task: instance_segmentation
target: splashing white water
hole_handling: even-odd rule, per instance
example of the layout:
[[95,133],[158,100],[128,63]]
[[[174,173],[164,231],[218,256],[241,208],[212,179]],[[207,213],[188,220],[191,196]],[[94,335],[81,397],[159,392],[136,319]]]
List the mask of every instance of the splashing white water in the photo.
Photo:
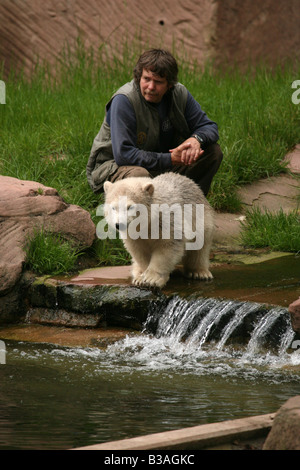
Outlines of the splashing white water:
[[[58,361],[69,363],[71,368],[84,361],[87,370],[90,364],[93,373],[107,371],[111,374],[129,374],[133,371],[167,373],[221,376],[233,379],[239,377],[253,379],[260,375],[277,381],[276,374],[284,372],[288,378],[289,372],[300,375],[300,349],[294,350],[290,348],[295,334],[291,327],[287,310],[283,308],[264,309],[258,304],[226,300],[206,299],[188,300],[174,297],[156,321],[156,331],[152,335],[145,331],[141,333],[129,335],[103,350],[96,348],[54,348],[47,351],[47,355]],[[246,320],[251,327],[249,344],[240,344],[229,341],[235,330]],[[37,349],[36,357],[40,360],[43,353]],[[29,355],[25,350],[20,354]],[[277,379],[286,380],[283,376]],[[269,342],[274,343],[269,348]]]

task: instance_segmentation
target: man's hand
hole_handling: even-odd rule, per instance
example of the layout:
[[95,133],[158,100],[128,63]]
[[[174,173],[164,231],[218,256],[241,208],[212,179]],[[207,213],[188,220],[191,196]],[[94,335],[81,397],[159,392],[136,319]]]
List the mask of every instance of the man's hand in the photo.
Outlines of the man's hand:
[[203,154],[204,150],[201,149],[201,144],[193,137],[188,139],[174,149],[170,149],[171,156],[171,160],[173,165],[190,165],[193,163]]

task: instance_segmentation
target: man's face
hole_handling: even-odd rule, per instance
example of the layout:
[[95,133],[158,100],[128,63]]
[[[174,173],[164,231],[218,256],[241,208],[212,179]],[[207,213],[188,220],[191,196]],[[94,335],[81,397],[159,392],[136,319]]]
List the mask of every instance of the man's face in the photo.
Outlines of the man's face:
[[142,75],[140,81],[140,88],[142,95],[148,102],[155,103],[159,103],[162,99],[164,95],[169,89],[170,87],[165,77],[160,77],[159,75],[155,74],[149,70],[143,69]]

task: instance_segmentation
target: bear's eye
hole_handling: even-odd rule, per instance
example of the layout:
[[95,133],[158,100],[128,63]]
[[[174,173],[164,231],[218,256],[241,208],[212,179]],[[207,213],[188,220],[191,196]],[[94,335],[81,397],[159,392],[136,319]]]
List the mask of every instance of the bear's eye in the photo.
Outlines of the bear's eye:
[[127,211],[134,211],[135,210],[135,206],[134,205],[130,205],[127,207]]

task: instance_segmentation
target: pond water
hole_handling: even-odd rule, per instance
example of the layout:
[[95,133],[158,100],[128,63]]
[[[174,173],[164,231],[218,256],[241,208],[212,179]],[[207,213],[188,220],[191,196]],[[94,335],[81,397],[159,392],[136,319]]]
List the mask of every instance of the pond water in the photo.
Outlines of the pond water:
[[103,350],[98,348],[69,348],[43,344],[9,341],[5,341],[6,353],[5,364],[0,364],[0,449],[66,449],[113,440],[225,420],[274,412],[290,397],[300,393],[300,349],[275,351],[253,348],[251,341],[246,345],[226,345],[214,342],[199,345],[199,341],[183,341],[172,331],[165,335],[154,335],[146,333],[130,335]]

